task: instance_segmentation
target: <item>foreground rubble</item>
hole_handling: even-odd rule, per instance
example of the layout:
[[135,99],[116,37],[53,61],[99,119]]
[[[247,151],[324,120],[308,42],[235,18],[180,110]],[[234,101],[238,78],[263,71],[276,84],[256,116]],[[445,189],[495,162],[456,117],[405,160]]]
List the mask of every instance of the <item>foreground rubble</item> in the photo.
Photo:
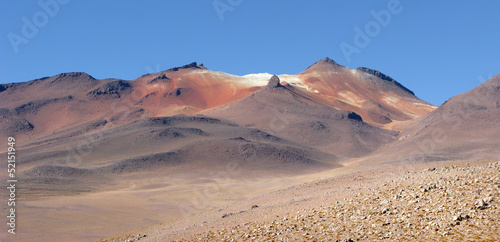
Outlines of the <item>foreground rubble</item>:
[[440,168],[432,168],[417,172],[408,172],[401,176],[395,177],[366,188],[351,196],[331,204],[319,202],[319,206],[301,210],[287,211],[285,216],[276,216],[275,221],[251,222],[194,235],[181,241],[203,240],[201,241],[278,240],[292,241],[299,240],[332,241],[369,240],[377,239],[434,241],[439,240],[473,240],[494,241],[500,237],[499,193],[500,189],[500,161],[484,165],[466,166],[462,167],[452,166]]

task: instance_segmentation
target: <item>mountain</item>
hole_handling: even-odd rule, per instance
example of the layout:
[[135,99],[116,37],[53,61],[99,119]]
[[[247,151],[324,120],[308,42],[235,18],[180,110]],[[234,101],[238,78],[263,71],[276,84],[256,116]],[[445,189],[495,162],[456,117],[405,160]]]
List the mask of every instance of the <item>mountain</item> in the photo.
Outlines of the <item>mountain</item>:
[[[388,75],[376,70],[362,67],[353,70],[325,57],[300,73],[291,75],[276,75],[261,73],[238,76],[210,70],[196,62],[155,73],[146,74],[133,80],[97,79],[83,72],[66,73],[25,82],[0,85],[0,137],[16,137],[16,177],[19,181],[19,217],[23,217],[23,231],[31,231],[18,235],[20,240],[39,240],[39,234],[48,235],[44,239],[54,241],[74,240],[75,236],[84,241],[93,240],[170,220],[186,222],[181,228],[203,226],[206,220],[194,225],[190,216],[200,211],[210,211],[223,218],[247,211],[248,207],[221,214],[229,203],[237,203],[272,190],[290,196],[290,204],[299,204],[312,198],[307,194],[297,194],[297,189],[289,186],[299,185],[304,192],[310,184],[343,188],[346,193],[359,194],[346,181],[351,179],[371,183],[376,177],[352,176],[356,172],[374,172],[371,168],[384,169],[384,177],[400,167],[424,162],[464,159],[499,159],[500,75],[494,77],[469,92],[455,96],[437,108],[415,96],[413,92]],[[340,175],[344,180],[332,183],[321,181]],[[323,198],[330,192],[318,191]],[[6,141],[0,147],[6,153]],[[5,172],[0,179],[8,180]]]
[[[85,73],[78,72],[61,74],[51,77],[47,77],[23,83],[3,84],[0,89],[0,112],[2,119],[0,123],[0,132],[2,136],[17,134],[20,138],[32,139],[48,135],[67,129],[104,119],[108,121],[107,127],[121,125],[148,117],[156,117],[180,114],[190,115],[239,100],[263,88],[272,75],[266,73],[237,76],[221,72],[210,71],[201,64],[193,63],[156,73],[144,75],[131,81],[115,79],[96,79]],[[415,118],[434,109],[435,107],[415,97],[412,92],[382,73],[364,68],[352,69],[338,65],[328,58],[321,60],[297,75],[282,75],[278,77],[296,89],[303,97],[339,110],[355,112],[366,122],[376,126],[389,128],[398,123]]]
[[396,142],[390,145],[380,152],[373,154],[372,160],[377,160],[387,162],[393,161],[408,164],[416,162],[424,162],[446,160],[498,159],[500,155],[498,148],[500,141],[500,101],[500,73],[471,90],[451,98],[435,110],[425,115],[398,127],[403,130]]
[[354,112],[341,110],[331,106],[329,102],[316,98],[301,87],[293,86],[286,83],[282,84],[278,76],[273,76],[266,87],[251,94],[237,101],[201,112],[206,115],[232,121],[242,126],[256,128],[277,136],[311,147],[317,148],[326,152],[347,157],[353,157],[366,154],[391,141],[396,137],[397,132],[379,128],[363,121],[363,118]]
[[419,99],[409,90],[388,76],[378,71],[366,68],[351,69],[338,64],[329,58],[324,58],[311,66],[304,71],[294,76],[285,76],[284,80],[291,79],[289,83],[296,83],[304,88],[320,95],[322,99],[328,102],[333,106],[339,109],[358,113],[365,121],[382,127],[386,126],[390,127],[399,122],[413,119],[429,112],[436,107]]
[[157,73],[144,75],[132,81],[113,79],[98,80],[85,73],[66,73],[51,77],[43,78],[24,83],[5,84],[1,85],[0,100],[1,100],[0,113],[3,118],[0,122],[0,129],[2,136],[17,134],[20,138],[32,139],[48,135],[101,119],[108,120],[107,127],[125,124],[148,117],[166,116],[178,114],[192,114],[202,110],[224,104],[241,98],[260,88],[246,78],[222,73],[216,73],[208,70],[201,65],[191,64]]
[[[221,167],[234,160],[250,174],[259,171],[261,176],[280,174],[304,174],[339,167],[351,158],[367,155],[394,141],[399,133],[387,125],[409,120],[435,107],[415,97],[412,92],[382,73],[364,68],[356,70],[341,66],[326,57],[297,75],[273,75],[265,73],[237,76],[209,70],[203,65],[195,62],[156,73],[146,74],[131,81],[116,79],[97,79],[82,72],[66,73],[22,83],[1,85],[0,130],[3,136],[16,136],[25,178],[26,187],[36,188],[38,192],[57,186],[66,192],[87,188],[98,189],[93,182],[87,182],[89,176],[107,186],[118,176],[146,172],[154,178],[156,173],[191,176],[195,173]],[[78,188],[70,184],[81,184]]]

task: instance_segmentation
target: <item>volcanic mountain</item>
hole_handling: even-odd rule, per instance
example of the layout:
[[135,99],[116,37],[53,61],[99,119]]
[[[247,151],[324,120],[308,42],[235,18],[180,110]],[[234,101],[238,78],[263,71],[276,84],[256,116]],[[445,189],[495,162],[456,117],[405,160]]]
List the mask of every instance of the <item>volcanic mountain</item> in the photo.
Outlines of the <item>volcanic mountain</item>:
[[203,114],[210,116],[232,121],[242,126],[256,128],[284,138],[306,146],[314,147],[323,151],[346,157],[353,157],[366,154],[393,140],[397,134],[396,132],[379,128],[364,122],[361,116],[351,111],[340,110],[331,106],[331,104],[319,98],[315,98],[316,94],[309,94],[307,90],[297,86],[286,84],[281,86],[279,76],[273,76],[266,87],[244,98],[228,104],[204,111]]
[[378,71],[362,67],[356,69],[352,69],[340,65],[327,57],[317,62],[301,73],[291,76],[285,75],[281,78],[290,83],[303,87],[311,92],[319,94],[319,98],[330,104],[331,106],[341,110],[352,111],[360,115],[365,121],[378,126],[382,126],[416,118],[433,110],[435,107],[415,97],[414,93],[403,86],[399,83],[388,76]]

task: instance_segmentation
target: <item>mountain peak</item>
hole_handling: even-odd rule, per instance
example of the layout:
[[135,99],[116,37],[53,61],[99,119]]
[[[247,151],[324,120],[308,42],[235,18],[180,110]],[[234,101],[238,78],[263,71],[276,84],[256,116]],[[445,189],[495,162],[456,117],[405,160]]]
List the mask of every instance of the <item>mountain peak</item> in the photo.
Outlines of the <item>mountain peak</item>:
[[271,88],[284,87],[280,84],[280,80],[278,76],[277,75],[273,75],[270,79],[267,85],[267,87]]
[[73,78],[82,77],[90,79],[95,79],[95,78],[88,74],[84,72],[70,72],[66,73],[62,73],[58,75],[56,75],[56,78]]
[[336,62],[328,57],[326,57],[324,58],[317,62],[331,63],[329,64],[336,64],[338,65]]
[[498,91],[500,91],[500,74],[497,74],[481,84],[477,87],[478,91],[480,89],[482,93],[488,94],[495,93],[496,96]]
[[177,71],[181,69],[208,69],[206,68],[205,68],[203,64],[198,65],[197,62],[192,62],[192,63],[184,65],[179,67],[175,67],[167,70],[168,71]]
[[328,66],[329,67],[333,66],[334,67],[344,67],[328,57],[326,57],[316,62],[312,65],[307,68],[306,70],[308,69],[312,69],[314,67],[319,67],[317,68],[324,66],[324,67]]
[[500,74],[495,75],[475,88],[469,91],[453,97],[440,106],[440,108],[453,109],[458,109],[464,111],[468,111],[488,109],[496,109],[500,108]]

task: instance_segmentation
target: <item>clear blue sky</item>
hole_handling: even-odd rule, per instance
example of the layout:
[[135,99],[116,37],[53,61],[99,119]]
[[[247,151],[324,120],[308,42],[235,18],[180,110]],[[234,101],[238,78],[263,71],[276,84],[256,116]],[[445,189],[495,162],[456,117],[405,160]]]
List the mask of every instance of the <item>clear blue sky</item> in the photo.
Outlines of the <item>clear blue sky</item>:
[[[34,0],[3,1],[0,16],[1,23],[0,34],[0,83],[21,82],[65,72],[80,71],[87,72],[97,78],[113,77],[130,80],[149,72],[166,69],[196,61],[213,70],[240,75],[252,73],[267,72],[275,74],[294,74],[302,71],[314,62],[327,56],[341,64],[353,68],[364,66],[379,70],[400,82],[426,101],[439,105],[451,96],[467,91],[480,84],[479,79],[500,73],[500,1],[419,1],[401,0],[398,11],[390,12],[391,20],[381,25],[370,12],[389,11],[389,0],[373,1],[306,1],[218,0],[219,11],[230,9],[221,14],[214,7],[214,0],[196,1],[72,1],[58,4],[58,12],[53,8],[46,10]],[[365,26],[370,29],[369,44],[364,46],[354,41],[357,27],[366,35]],[[340,46],[342,42],[360,49],[346,58]],[[16,36],[17,54],[10,41]],[[29,24],[36,26],[37,32],[30,31]],[[40,0],[49,3],[56,0]],[[24,16],[30,24],[22,21]]]

